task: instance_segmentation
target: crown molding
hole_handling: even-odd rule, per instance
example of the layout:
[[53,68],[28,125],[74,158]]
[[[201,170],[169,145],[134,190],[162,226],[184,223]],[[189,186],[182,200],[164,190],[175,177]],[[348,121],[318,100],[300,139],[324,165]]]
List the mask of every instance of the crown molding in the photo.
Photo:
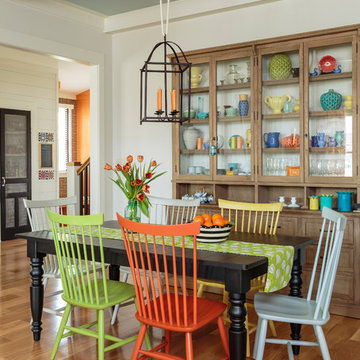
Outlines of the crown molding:
[[[170,22],[210,15],[228,11],[236,10],[242,8],[254,6],[259,6],[265,4],[285,0],[198,0],[179,0],[170,3]],[[104,33],[113,33],[122,32],[149,27],[160,24],[160,12],[158,5],[137,10],[111,16],[104,18]],[[166,7],[164,4],[164,14],[166,14]]]

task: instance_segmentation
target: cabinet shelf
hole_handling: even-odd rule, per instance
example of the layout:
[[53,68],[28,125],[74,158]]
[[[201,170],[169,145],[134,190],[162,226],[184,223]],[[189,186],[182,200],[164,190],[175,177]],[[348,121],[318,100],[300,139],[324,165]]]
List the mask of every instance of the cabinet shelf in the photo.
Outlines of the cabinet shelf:
[[315,153],[338,153],[345,154],[345,147],[309,147],[309,151]]
[[250,154],[251,153],[251,149],[249,148],[243,148],[239,149],[221,149],[219,150],[219,154],[231,154],[246,153]]
[[291,78],[279,80],[266,80],[262,82],[262,85],[265,86],[273,86],[282,85],[295,84],[299,84],[299,77],[295,78]]
[[208,124],[209,122],[209,118],[200,119],[196,118],[198,119],[192,119],[191,118],[190,123],[186,122],[182,123],[183,126],[190,126],[194,124]]
[[300,148],[262,148],[263,152],[270,153],[298,153],[300,150]]
[[290,113],[272,114],[263,115],[263,120],[267,120],[282,119],[295,118],[299,118],[299,112],[292,112]]
[[352,111],[350,110],[345,110],[341,109],[343,110],[338,110],[320,111],[310,111],[309,114],[310,117],[323,117],[327,118],[332,117],[344,117],[345,115],[352,116]]
[[220,122],[228,122],[245,121],[251,121],[250,116],[236,116],[234,117],[222,117],[217,119],[219,123]]
[[[192,94],[195,93],[204,93],[209,92],[209,87],[207,86],[208,87],[203,87],[191,88],[191,92]],[[190,91],[187,89],[183,89],[183,94],[186,94]]]
[[187,149],[184,149],[180,150],[180,153],[184,155],[197,155],[195,154],[202,155],[209,155],[209,149],[202,149],[198,150],[198,149],[193,150]]
[[325,74],[314,76],[309,76],[309,82],[319,81],[330,80],[343,79],[350,78],[351,80],[352,76],[352,72],[345,72],[343,73],[335,73]]
[[241,89],[245,88],[249,88],[251,87],[251,83],[249,82],[245,83],[235,84],[217,85],[217,91],[228,90]]

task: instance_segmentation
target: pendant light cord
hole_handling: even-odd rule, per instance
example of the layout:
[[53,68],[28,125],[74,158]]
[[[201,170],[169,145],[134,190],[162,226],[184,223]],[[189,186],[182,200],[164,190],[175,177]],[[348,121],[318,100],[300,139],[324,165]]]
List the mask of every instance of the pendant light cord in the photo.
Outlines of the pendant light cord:
[[170,0],[167,0],[167,6],[166,23],[166,28],[164,32],[164,28],[163,11],[163,5],[162,0],[160,0],[160,10],[161,26],[162,34],[164,37],[166,36],[168,32],[169,16],[169,10]]

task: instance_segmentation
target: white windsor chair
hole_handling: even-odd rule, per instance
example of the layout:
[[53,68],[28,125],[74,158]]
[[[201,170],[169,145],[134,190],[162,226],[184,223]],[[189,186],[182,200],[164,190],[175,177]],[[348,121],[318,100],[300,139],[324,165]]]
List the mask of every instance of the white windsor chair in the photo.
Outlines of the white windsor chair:
[[[306,298],[300,298],[270,293],[256,293],[254,301],[255,309],[258,315],[258,322],[254,350],[254,359],[259,360],[263,358],[265,343],[286,344],[290,360],[294,360],[292,346],[296,345],[303,346],[319,346],[324,360],[330,360],[330,356],[322,326],[327,323],[330,318],[329,307],[336,275],[346,223],[346,217],[324,206],[322,213],[323,223],[317,247],[308,293]],[[267,324],[269,320],[291,323],[312,325],[318,342],[281,339],[270,339],[266,338]],[[312,296],[313,291],[316,287],[317,280],[317,289],[314,300]]]

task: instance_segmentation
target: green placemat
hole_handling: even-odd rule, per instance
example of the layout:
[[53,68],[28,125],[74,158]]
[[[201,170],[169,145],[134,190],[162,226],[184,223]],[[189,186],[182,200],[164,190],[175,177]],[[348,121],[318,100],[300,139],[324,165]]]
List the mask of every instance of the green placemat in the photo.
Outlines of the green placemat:
[[[279,290],[287,285],[291,277],[291,272],[294,253],[294,248],[290,246],[269,245],[265,244],[251,243],[228,240],[220,243],[205,243],[197,242],[197,249],[225,253],[239,254],[259,256],[264,256],[268,258],[268,268],[266,285],[264,291],[267,292],[271,292]],[[122,240],[122,233],[120,229],[102,228],[102,237],[106,238]],[[192,248],[192,238],[185,238],[185,248]],[[182,237],[175,237],[175,246],[182,247]],[[171,238],[165,238],[165,244],[171,246]],[[156,239],[161,240],[161,237],[156,237]],[[89,233],[85,231],[85,235],[89,235]],[[94,232],[93,237],[98,233]],[[148,240],[150,243],[150,238]]]

